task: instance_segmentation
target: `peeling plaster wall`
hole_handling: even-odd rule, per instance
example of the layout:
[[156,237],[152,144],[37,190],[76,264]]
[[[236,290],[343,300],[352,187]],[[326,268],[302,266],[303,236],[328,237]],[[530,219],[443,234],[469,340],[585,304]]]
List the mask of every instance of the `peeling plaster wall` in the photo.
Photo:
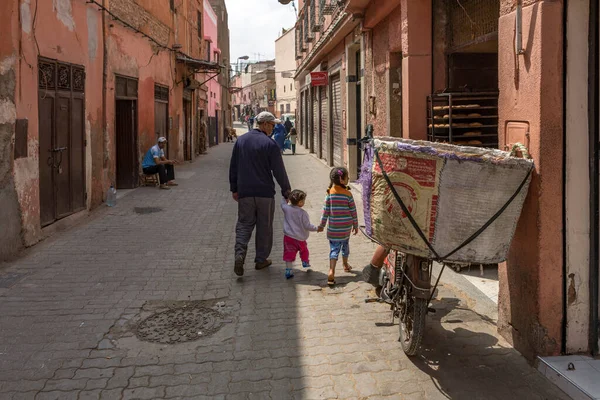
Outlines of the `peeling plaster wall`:
[[16,63],[14,36],[15,28],[18,23],[16,10],[17,2],[7,2],[0,5],[0,219],[1,223],[0,234],[0,261],[6,259],[15,253],[22,247],[21,230],[21,216],[13,173],[13,148],[16,114],[15,98],[16,92]]
[[13,173],[13,147],[16,113],[15,99],[16,91],[16,76],[17,60],[15,55],[16,51],[16,38],[14,34],[17,30],[18,22],[16,8],[18,3],[12,2],[0,3],[0,219],[1,223],[0,236],[0,261],[9,257],[20,249],[23,245],[21,237],[21,216]]
[[523,355],[532,360],[538,355],[555,355],[560,352],[562,337],[563,298],[562,191],[563,123],[563,34],[562,30],[563,4],[559,1],[540,1],[523,8],[523,43],[525,54],[519,57],[519,67],[515,69],[515,57],[513,47],[515,19],[515,12],[506,13],[513,1],[502,0],[499,24],[499,127],[499,139],[501,147],[507,142],[505,128],[507,121],[528,121],[530,130],[530,153],[534,159],[536,168],[511,247],[507,262],[499,266],[499,278],[500,284],[498,329]]
[[[102,58],[99,50],[102,46],[101,15],[97,9],[83,2],[68,0],[39,1],[35,28],[31,25],[36,3],[29,0],[7,2],[19,8],[11,14],[17,18],[12,36],[20,41],[21,55],[16,58],[15,103],[17,119],[28,119],[27,156],[14,161],[13,172],[15,186],[20,207],[22,240],[25,245],[32,245],[44,237],[40,224],[39,181],[38,101],[38,77],[37,62],[39,45],[39,56],[84,66],[86,74],[85,99],[85,136],[87,140],[85,173],[88,198],[88,209],[97,206],[102,196],[102,181],[101,166],[94,158],[94,154],[103,154],[96,139],[102,136],[101,122],[102,108]],[[1,16],[6,15],[2,9]]]

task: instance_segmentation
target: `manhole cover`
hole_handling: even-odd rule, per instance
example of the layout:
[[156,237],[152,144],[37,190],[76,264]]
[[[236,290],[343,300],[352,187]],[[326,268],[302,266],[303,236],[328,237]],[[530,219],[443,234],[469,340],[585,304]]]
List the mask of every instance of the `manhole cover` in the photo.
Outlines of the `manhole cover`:
[[136,213],[141,214],[149,214],[154,213],[161,212],[163,209],[159,207],[135,207],[134,210]]
[[143,321],[137,326],[136,335],[141,340],[166,344],[183,343],[197,340],[211,335],[220,329],[223,323],[223,314],[208,308],[199,306],[189,305],[178,308],[174,308],[152,315]]

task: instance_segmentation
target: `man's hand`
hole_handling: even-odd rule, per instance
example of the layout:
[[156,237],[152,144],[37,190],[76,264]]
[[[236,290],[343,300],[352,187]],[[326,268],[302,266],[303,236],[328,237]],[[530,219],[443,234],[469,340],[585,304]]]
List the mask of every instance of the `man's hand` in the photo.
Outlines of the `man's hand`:
[[319,226],[317,230],[318,233],[320,233],[324,231],[324,227]]
[[354,227],[352,230],[354,235],[357,235],[359,230],[358,231],[358,227]]
[[238,202],[239,198],[238,197],[238,193],[232,193],[232,197],[234,201]]

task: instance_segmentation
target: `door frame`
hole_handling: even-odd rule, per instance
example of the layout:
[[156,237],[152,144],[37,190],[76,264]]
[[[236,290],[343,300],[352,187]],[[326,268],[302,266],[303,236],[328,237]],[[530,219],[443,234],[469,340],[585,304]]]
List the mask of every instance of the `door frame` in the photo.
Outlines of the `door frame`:
[[[115,137],[114,144],[114,159],[115,167],[114,182],[115,188],[117,183],[117,166],[118,162],[117,155],[117,142],[116,138],[117,132],[117,120],[116,116],[117,104],[118,101],[132,101],[134,115],[133,120],[134,125],[133,134],[134,145],[133,148],[136,153],[134,156],[134,171],[138,176],[140,172],[139,128],[139,106],[138,97],[139,83],[138,78],[119,74],[115,74],[115,78],[114,119],[114,125],[115,129],[114,133]],[[120,80],[125,82],[125,92],[119,90],[118,81]],[[137,182],[133,187],[138,187],[140,182]]]

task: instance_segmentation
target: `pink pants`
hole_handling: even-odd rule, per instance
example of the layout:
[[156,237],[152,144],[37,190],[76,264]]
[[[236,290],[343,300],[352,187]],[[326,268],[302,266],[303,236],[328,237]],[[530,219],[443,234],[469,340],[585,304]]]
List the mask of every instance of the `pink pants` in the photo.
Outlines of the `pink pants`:
[[309,262],[309,252],[306,241],[300,241],[284,235],[284,245],[283,262],[293,262],[296,260],[296,256],[299,251],[300,254],[300,259],[304,262]]

